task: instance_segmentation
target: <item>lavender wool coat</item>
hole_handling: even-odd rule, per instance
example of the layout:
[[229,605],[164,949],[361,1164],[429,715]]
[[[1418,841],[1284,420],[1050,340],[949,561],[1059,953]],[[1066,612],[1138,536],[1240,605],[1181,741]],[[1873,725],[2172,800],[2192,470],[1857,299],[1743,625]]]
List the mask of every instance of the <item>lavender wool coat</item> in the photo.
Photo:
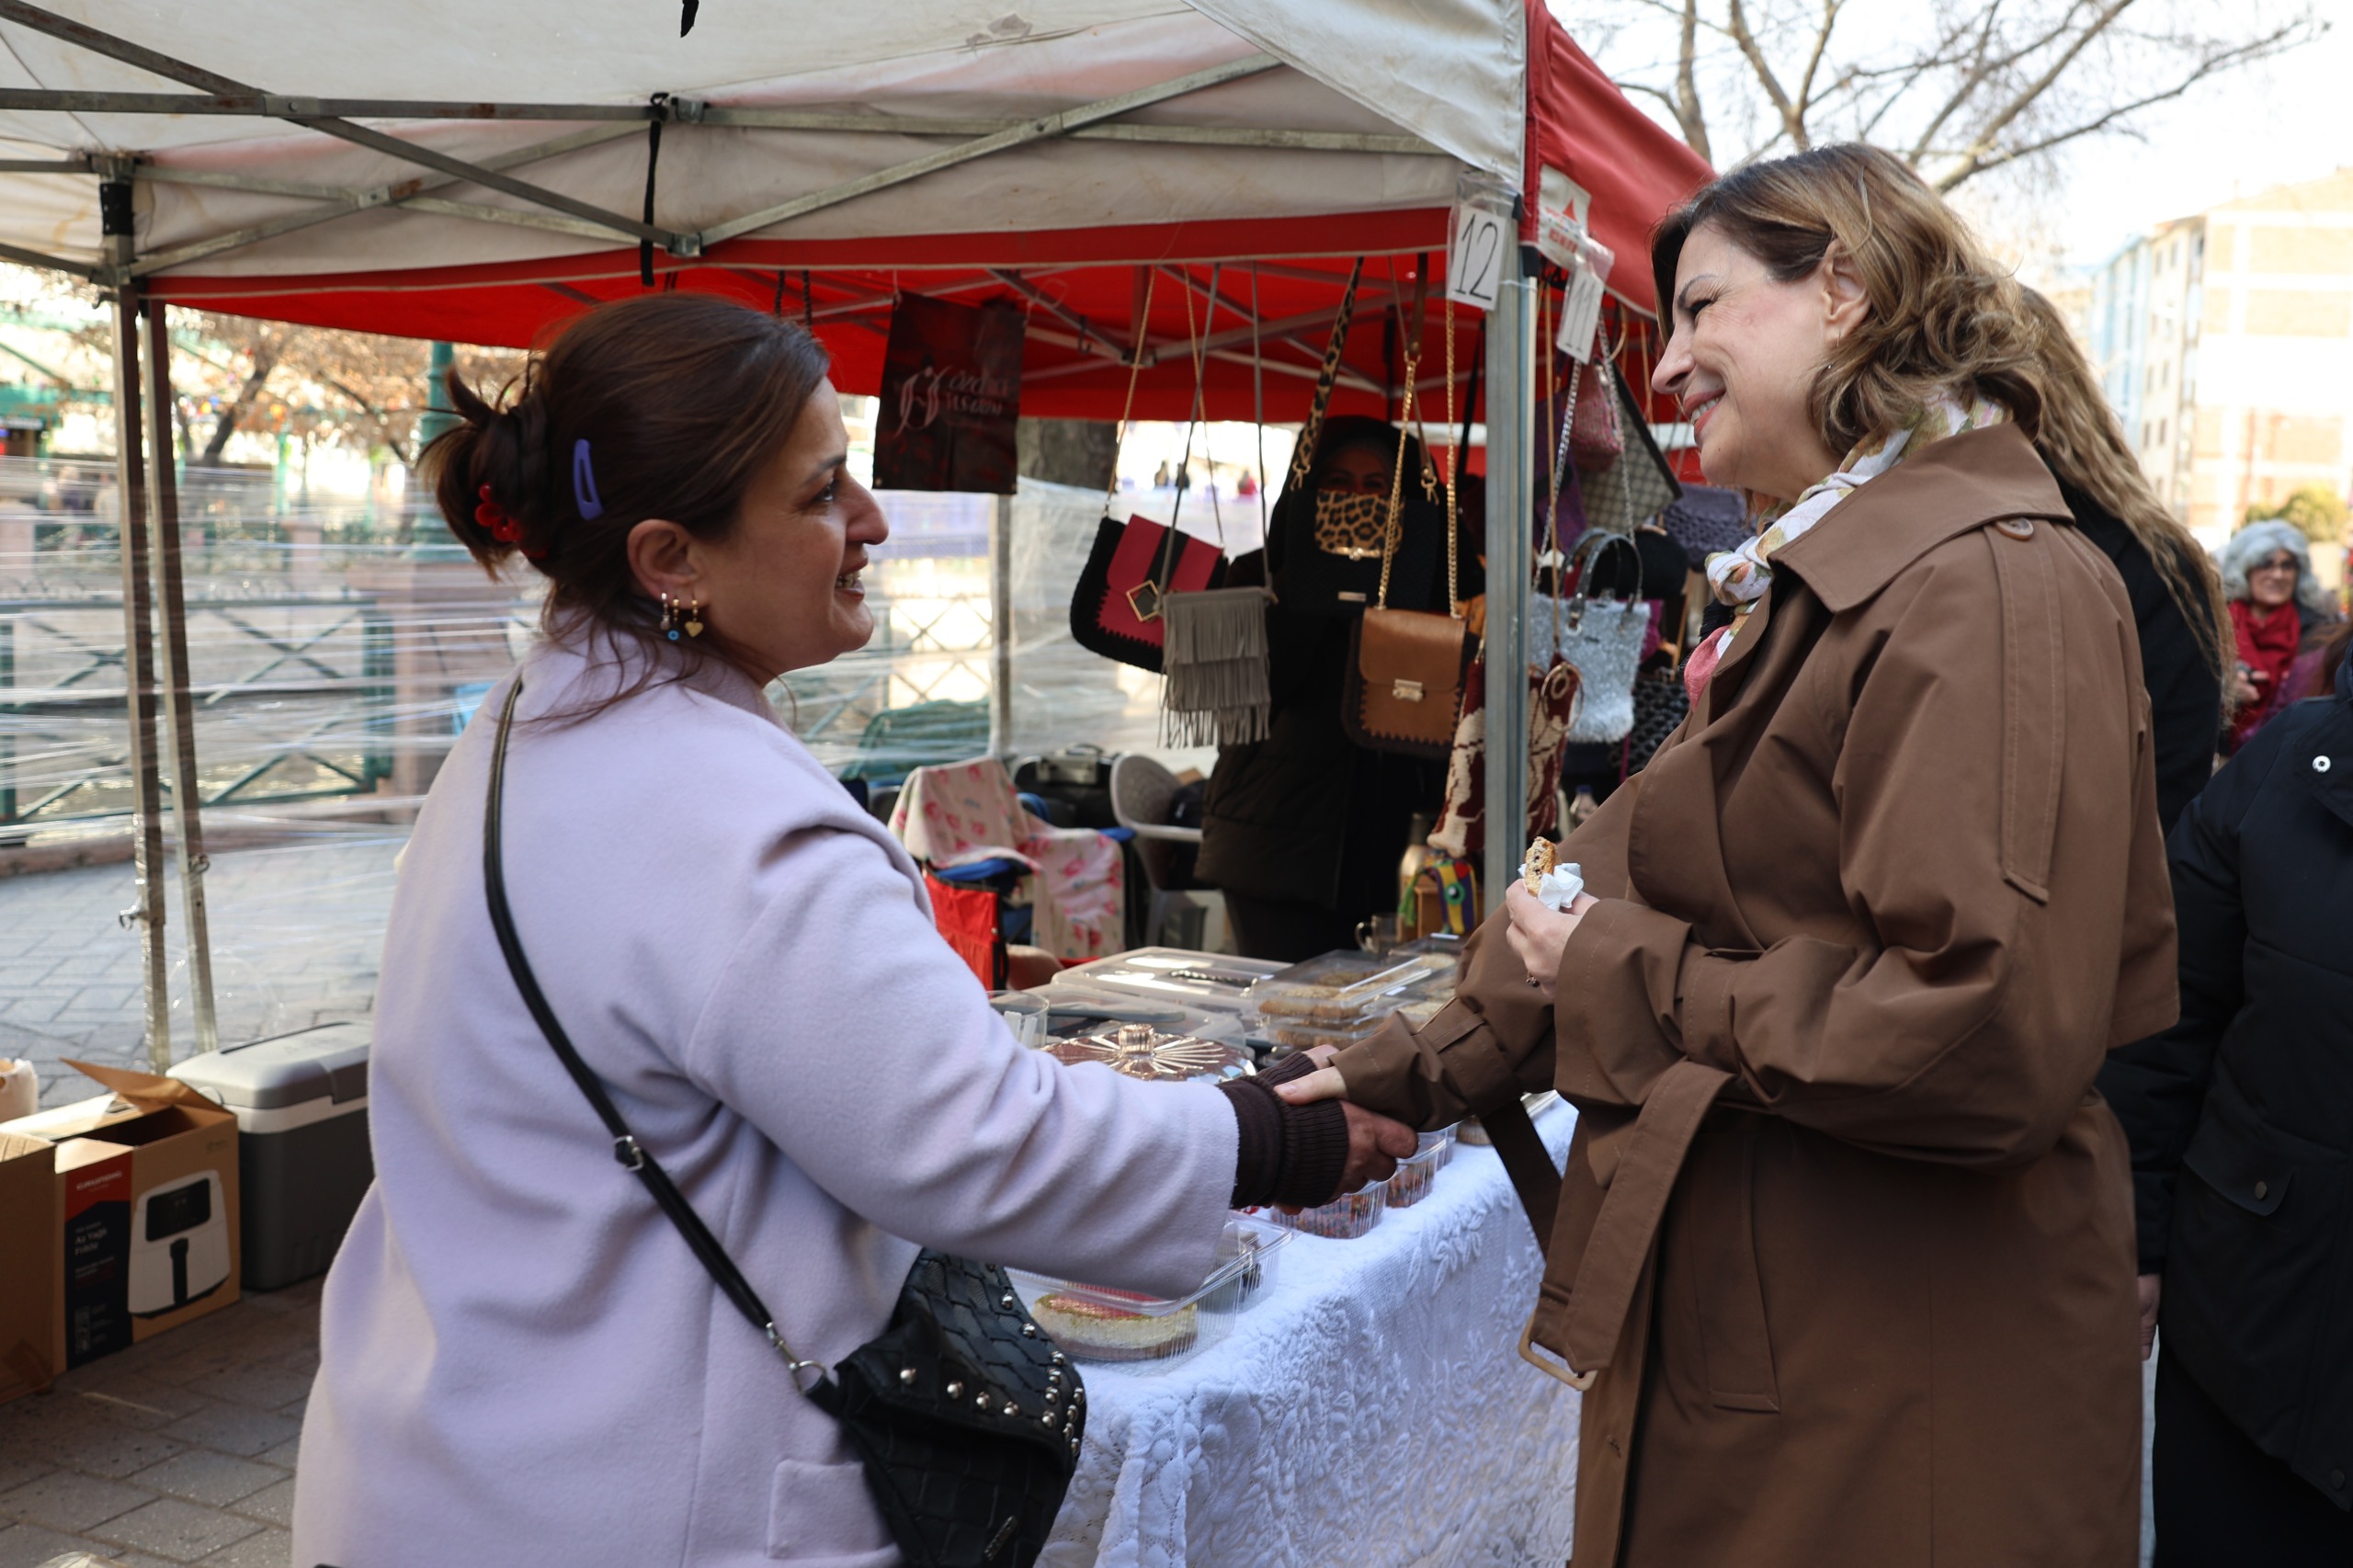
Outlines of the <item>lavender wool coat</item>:
[[[506,780],[505,866],[517,926],[551,1005],[640,1138],[663,1160],[774,1312],[796,1353],[831,1363],[883,1329],[918,1244],[1116,1286],[1180,1293],[1209,1272],[1236,1168],[1236,1123],[1223,1097],[1208,1086],[1146,1085],[1018,1049],[930,923],[918,873],[898,846],[775,720],[747,678],[718,672],[652,690],[572,727],[517,726]],[[324,1288],[320,1370],[308,1409],[293,1525],[295,1562],[364,1568],[457,1563],[801,1564],[880,1568],[899,1561],[838,1427],[796,1392],[779,1358],[721,1296],[611,1146],[516,994],[486,916],[481,858],[483,801],[502,684],[456,747],[423,808],[399,874],[377,1000],[369,1119],[378,1174]],[[544,713],[594,676],[580,653],[551,644],[526,659],[520,718]]]

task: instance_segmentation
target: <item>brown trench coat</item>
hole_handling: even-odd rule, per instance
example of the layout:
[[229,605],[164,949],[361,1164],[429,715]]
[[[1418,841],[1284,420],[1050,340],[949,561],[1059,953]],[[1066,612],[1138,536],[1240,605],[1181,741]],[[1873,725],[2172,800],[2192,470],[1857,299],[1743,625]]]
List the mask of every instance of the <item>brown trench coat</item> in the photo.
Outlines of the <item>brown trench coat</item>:
[[1549,1008],[1493,924],[1475,940],[1458,998],[1416,1034],[1398,1022],[1337,1057],[1352,1099],[1427,1127],[1495,1108],[1520,1092],[1556,1085],[1580,1110],[1533,1333],[1578,1369],[1601,1369],[1584,1403],[1574,1560],[1579,1568],[2130,1567],[2137,1554],[2140,1393],[2128,1148],[2092,1080],[2107,1049],[2162,1029],[2176,1017],[2172,903],[2155,812],[2147,702],[2127,593],[2107,559],[2075,534],[2052,477],[2015,426],[1946,439],[1868,485],[1776,557],[1777,579],[1677,736],[1567,843],[1599,902],[1568,942]]

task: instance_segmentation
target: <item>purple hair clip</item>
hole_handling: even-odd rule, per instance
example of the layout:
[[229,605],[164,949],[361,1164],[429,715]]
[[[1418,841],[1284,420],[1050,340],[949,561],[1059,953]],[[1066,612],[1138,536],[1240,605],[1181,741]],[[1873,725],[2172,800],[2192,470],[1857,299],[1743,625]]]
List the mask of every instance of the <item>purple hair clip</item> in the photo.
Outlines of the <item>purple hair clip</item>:
[[597,489],[591,461],[591,448],[587,438],[579,438],[575,443],[573,457],[573,482],[577,509],[584,520],[593,520],[600,517],[604,509]]

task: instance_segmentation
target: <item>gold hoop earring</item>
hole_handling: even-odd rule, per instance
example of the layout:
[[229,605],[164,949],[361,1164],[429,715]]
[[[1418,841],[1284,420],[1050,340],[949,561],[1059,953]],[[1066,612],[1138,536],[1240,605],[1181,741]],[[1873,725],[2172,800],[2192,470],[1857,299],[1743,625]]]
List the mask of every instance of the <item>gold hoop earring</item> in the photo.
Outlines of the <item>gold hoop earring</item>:
[[685,613],[684,629],[688,638],[699,638],[705,631],[705,624],[701,617],[701,602],[698,597],[692,600]]

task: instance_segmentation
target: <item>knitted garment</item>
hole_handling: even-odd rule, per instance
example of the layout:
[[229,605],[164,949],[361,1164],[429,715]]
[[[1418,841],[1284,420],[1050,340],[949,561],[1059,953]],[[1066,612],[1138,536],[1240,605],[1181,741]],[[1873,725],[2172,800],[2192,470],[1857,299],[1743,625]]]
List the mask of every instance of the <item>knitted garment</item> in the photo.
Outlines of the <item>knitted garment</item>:
[[1756,535],[1735,549],[1709,556],[1704,572],[1718,600],[1735,608],[1733,622],[1695,650],[1686,667],[1686,684],[1695,702],[1754,606],[1767,593],[1771,580],[1770,557],[1778,549],[1808,531],[1850,493],[1938,439],[2008,421],[2008,410],[1987,399],[1975,396],[1965,407],[1954,394],[1945,393],[1932,399],[1910,423],[1891,432],[1867,437],[1849,451],[1835,472],[1807,488],[1792,504],[1759,514]]

